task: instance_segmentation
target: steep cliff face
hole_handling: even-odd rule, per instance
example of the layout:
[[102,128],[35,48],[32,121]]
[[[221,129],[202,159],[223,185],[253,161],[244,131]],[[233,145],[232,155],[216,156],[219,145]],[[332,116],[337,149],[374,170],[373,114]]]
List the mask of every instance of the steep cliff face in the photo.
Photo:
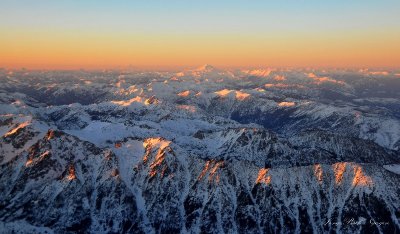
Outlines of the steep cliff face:
[[[22,219],[36,227],[48,227],[57,232],[62,231],[114,232],[123,231],[162,232],[177,232],[184,230],[191,232],[249,232],[257,233],[281,231],[286,232],[312,231],[317,232],[331,231],[360,232],[367,229],[384,232],[398,229],[398,222],[400,205],[398,185],[400,181],[398,176],[375,164],[367,163],[341,162],[330,164],[315,164],[307,166],[268,168],[258,166],[255,160],[236,158],[203,159],[190,155],[172,142],[161,138],[149,138],[141,140],[144,154],[137,161],[120,158],[108,149],[101,149],[92,144],[60,131],[49,130],[45,136],[25,151],[1,166],[0,189],[2,194],[0,215],[3,223],[17,223]],[[370,226],[371,220],[375,222],[384,222],[386,224]],[[239,130],[235,130],[240,138],[243,133]],[[350,224],[363,221],[362,225]],[[9,230],[18,228],[8,226]]]

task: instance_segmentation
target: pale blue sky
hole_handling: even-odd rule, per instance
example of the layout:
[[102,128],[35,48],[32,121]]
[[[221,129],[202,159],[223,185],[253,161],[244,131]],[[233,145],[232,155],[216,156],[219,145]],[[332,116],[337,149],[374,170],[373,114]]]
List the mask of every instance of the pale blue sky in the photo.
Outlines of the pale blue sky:
[[300,31],[331,30],[353,29],[358,30],[378,28],[391,28],[400,27],[400,1],[376,0],[359,0],[351,1],[337,0],[333,1],[311,0],[257,1],[209,1],[179,0],[169,1],[165,0],[129,1],[104,1],[50,0],[20,1],[16,0],[6,1],[2,0],[0,4],[0,25],[9,28],[17,27],[44,28],[50,29],[55,28],[114,31],[125,30],[137,30],[146,32],[187,33],[256,33],[268,30],[278,31],[287,30]]

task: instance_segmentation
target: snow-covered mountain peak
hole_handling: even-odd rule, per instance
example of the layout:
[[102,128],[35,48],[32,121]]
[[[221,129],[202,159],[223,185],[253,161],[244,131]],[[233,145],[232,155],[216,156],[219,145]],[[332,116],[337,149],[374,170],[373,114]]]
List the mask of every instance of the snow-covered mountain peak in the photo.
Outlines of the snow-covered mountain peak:
[[148,138],[144,140],[143,146],[146,148],[148,147],[157,148],[161,150],[162,150],[170,145],[171,141],[169,141],[159,137],[155,138]]
[[250,76],[263,77],[268,77],[273,71],[273,69],[263,69],[259,68],[261,69],[254,69],[246,70],[242,70],[243,73]]
[[252,95],[241,91],[235,90],[224,89],[222,90],[217,91],[214,93],[221,97],[227,97],[231,96],[235,98],[237,100],[242,101],[250,97]]
[[[400,103],[398,71],[390,71],[386,74],[346,70],[296,69],[264,69],[227,71],[206,65],[199,69],[189,69],[177,74],[170,72],[104,71],[34,71],[26,72],[16,71],[9,75],[0,69],[0,232],[11,233],[281,233],[389,233],[400,232],[399,220],[400,200],[399,195]],[[359,225],[336,225],[352,218],[367,221]],[[371,225],[369,220],[385,223],[379,226]]]
[[194,71],[203,72],[210,72],[218,70],[219,69],[217,69],[213,66],[209,64],[205,64],[195,69],[194,70]]

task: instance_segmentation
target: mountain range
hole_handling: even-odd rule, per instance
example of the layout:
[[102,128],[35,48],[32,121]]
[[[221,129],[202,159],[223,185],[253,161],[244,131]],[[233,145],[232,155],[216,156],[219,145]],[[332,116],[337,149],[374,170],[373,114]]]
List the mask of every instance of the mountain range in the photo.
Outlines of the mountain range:
[[7,233],[289,233],[400,233],[400,74],[399,70],[339,69],[217,69],[209,64],[199,68],[175,72],[149,72],[114,70],[96,71],[56,71],[0,70],[0,210],[0,231]]

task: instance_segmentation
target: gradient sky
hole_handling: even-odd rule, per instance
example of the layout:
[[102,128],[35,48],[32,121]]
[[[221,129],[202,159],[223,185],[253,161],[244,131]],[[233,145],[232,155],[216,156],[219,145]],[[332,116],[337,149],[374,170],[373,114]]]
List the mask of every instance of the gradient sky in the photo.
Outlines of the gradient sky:
[[338,67],[400,67],[400,0],[263,0],[244,1],[178,0],[107,1],[49,0],[0,0],[0,67],[61,69],[82,68],[120,68],[130,66],[140,68],[164,68],[191,67],[207,63],[222,67],[248,66],[257,67],[261,66]]

